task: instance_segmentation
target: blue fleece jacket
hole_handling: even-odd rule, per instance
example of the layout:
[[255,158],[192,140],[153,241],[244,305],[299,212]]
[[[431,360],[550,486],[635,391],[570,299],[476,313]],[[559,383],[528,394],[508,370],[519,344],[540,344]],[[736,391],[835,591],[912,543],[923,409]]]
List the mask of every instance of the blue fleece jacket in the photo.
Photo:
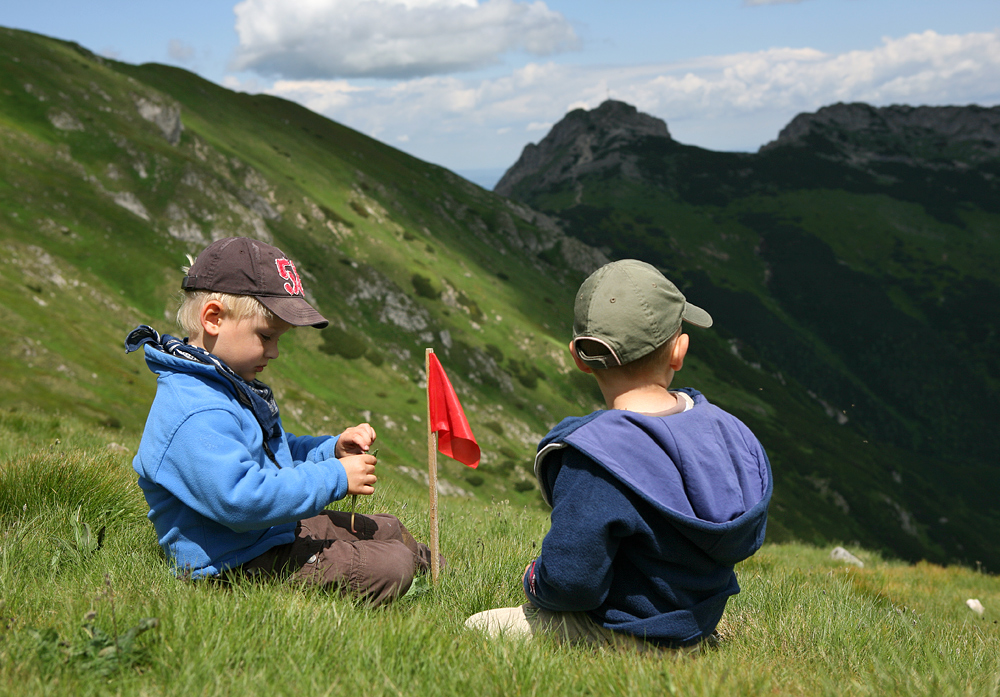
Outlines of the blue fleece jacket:
[[543,542],[540,556],[531,564],[524,578],[525,595],[537,606],[556,611],[586,611],[603,626],[670,647],[694,643],[713,632],[722,615],[728,597],[740,591],[733,565],[751,555],[762,545],[772,484],[769,462],[761,444],[741,421],[710,403],[696,390],[685,389],[695,403],[688,411],[660,417],[615,410],[562,420],[540,443],[535,468],[546,501],[552,505],[551,528]]
[[251,560],[273,547],[293,541],[297,521],[317,514],[332,501],[342,498],[347,494],[347,473],[334,455],[337,437],[294,436],[283,431],[269,442],[277,463],[271,461],[264,450],[262,430],[252,411],[241,405],[231,384],[212,366],[173,356],[146,345],[144,349],[147,365],[157,376],[157,390],[133,465],[150,509],[148,516],[153,523],[161,546],[180,574],[190,573],[192,577],[209,576]]

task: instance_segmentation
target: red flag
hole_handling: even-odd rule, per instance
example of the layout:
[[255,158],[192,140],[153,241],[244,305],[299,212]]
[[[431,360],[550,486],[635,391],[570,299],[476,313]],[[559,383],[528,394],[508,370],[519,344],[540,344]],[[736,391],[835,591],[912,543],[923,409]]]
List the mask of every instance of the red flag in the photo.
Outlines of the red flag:
[[430,431],[438,433],[438,451],[473,468],[477,467],[480,459],[480,449],[476,441],[457,396],[435,353],[428,353],[428,380],[427,385],[430,422]]

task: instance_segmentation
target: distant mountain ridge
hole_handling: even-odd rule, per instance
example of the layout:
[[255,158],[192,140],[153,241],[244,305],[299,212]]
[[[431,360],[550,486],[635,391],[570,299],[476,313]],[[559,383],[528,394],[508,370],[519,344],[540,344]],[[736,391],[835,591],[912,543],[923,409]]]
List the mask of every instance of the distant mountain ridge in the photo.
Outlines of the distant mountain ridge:
[[609,168],[619,167],[626,176],[639,176],[634,159],[621,157],[621,147],[643,137],[671,139],[666,123],[661,119],[639,112],[635,107],[619,101],[607,100],[594,110],[577,109],[570,112],[536,145],[530,143],[526,145],[519,159],[500,179],[493,190],[500,195],[510,196],[516,186],[525,179],[534,175],[540,175],[538,184],[543,186],[584,174],[599,172]]
[[[958,170],[1000,158],[1000,106],[989,108],[974,106],[914,107],[902,105],[876,108],[862,103],[838,103],[811,113],[799,114],[781,130],[777,138],[761,147],[759,152],[763,153],[784,147],[799,147],[852,166],[862,166],[873,161]],[[627,151],[643,138],[662,139],[662,143],[676,144],[663,120],[640,112],[630,104],[608,99],[593,110],[575,109],[558,122],[538,144],[527,143],[518,160],[501,178],[494,189],[497,194],[518,198],[517,187],[530,179],[532,189],[538,190],[591,173],[619,168],[623,177],[642,178],[638,164],[641,154]]]
[[959,167],[1000,158],[1000,106],[989,108],[977,106],[912,106],[898,105],[877,108],[863,103],[838,103],[819,109],[816,113],[800,113],[780,131],[777,139],[763,146],[761,152],[787,145],[809,147],[812,138],[820,138],[836,144],[845,158],[854,161],[878,159],[930,165]]

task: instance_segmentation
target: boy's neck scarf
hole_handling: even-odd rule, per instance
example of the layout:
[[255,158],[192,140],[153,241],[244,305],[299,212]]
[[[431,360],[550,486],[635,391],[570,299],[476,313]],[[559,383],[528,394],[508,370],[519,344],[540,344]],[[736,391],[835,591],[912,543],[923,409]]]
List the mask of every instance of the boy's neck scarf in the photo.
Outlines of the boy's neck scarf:
[[126,353],[130,353],[147,344],[160,351],[176,357],[215,367],[218,373],[231,384],[238,400],[253,413],[264,434],[264,448],[271,461],[277,462],[267,441],[279,437],[281,432],[278,423],[279,411],[271,388],[259,380],[248,382],[238,375],[218,357],[202,348],[191,345],[180,339],[167,335],[160,335],[149,325],[140,325],[129,333],[125,339]]

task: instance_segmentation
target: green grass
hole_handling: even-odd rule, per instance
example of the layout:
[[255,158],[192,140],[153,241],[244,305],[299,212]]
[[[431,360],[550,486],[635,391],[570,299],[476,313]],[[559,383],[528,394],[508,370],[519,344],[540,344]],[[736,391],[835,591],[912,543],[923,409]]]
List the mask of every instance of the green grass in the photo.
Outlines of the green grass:
[[[241,581],[231,586],[174,579],[160,552],[126,453],[101,447],[109,434],[66,417],[4,412],[0,428],[0,693],[24,695],[299,694],[426,695],[670,694],[675,695],[997,695],[1000,684],[1000,580],[967,568],[904,564],[852,547],[867,565],[862,570],[830,561],[827,549],[798,544],[769,544],[737,569],[743,591],[731,600],[719,628],[722,644],[695,657],[650,656],[560,645],[544,637],[531,643],[487,639],[463,628],[464,619],[478,610],[521,603],[520,572],[537,551],[548,524],[544,513],[531,507],[442,497],[441,541],[448,562],[435,589],[425,585],[394,604],[376,610],[339,595],[272,582]],[[386,511],[396,513],[420,540],[427,537],[425,493],[396,485],[389,476],[374,497],[361,501],[361,512]],[[103,546],[78,550],[74,521],[94,534],[104,527]],[[966,598],[978,598],[987,609],[981,618],[964,606]],[[38,448],[55,434],[61,434],[60,444]],[[129,629],[151,626],[128,641]]]

